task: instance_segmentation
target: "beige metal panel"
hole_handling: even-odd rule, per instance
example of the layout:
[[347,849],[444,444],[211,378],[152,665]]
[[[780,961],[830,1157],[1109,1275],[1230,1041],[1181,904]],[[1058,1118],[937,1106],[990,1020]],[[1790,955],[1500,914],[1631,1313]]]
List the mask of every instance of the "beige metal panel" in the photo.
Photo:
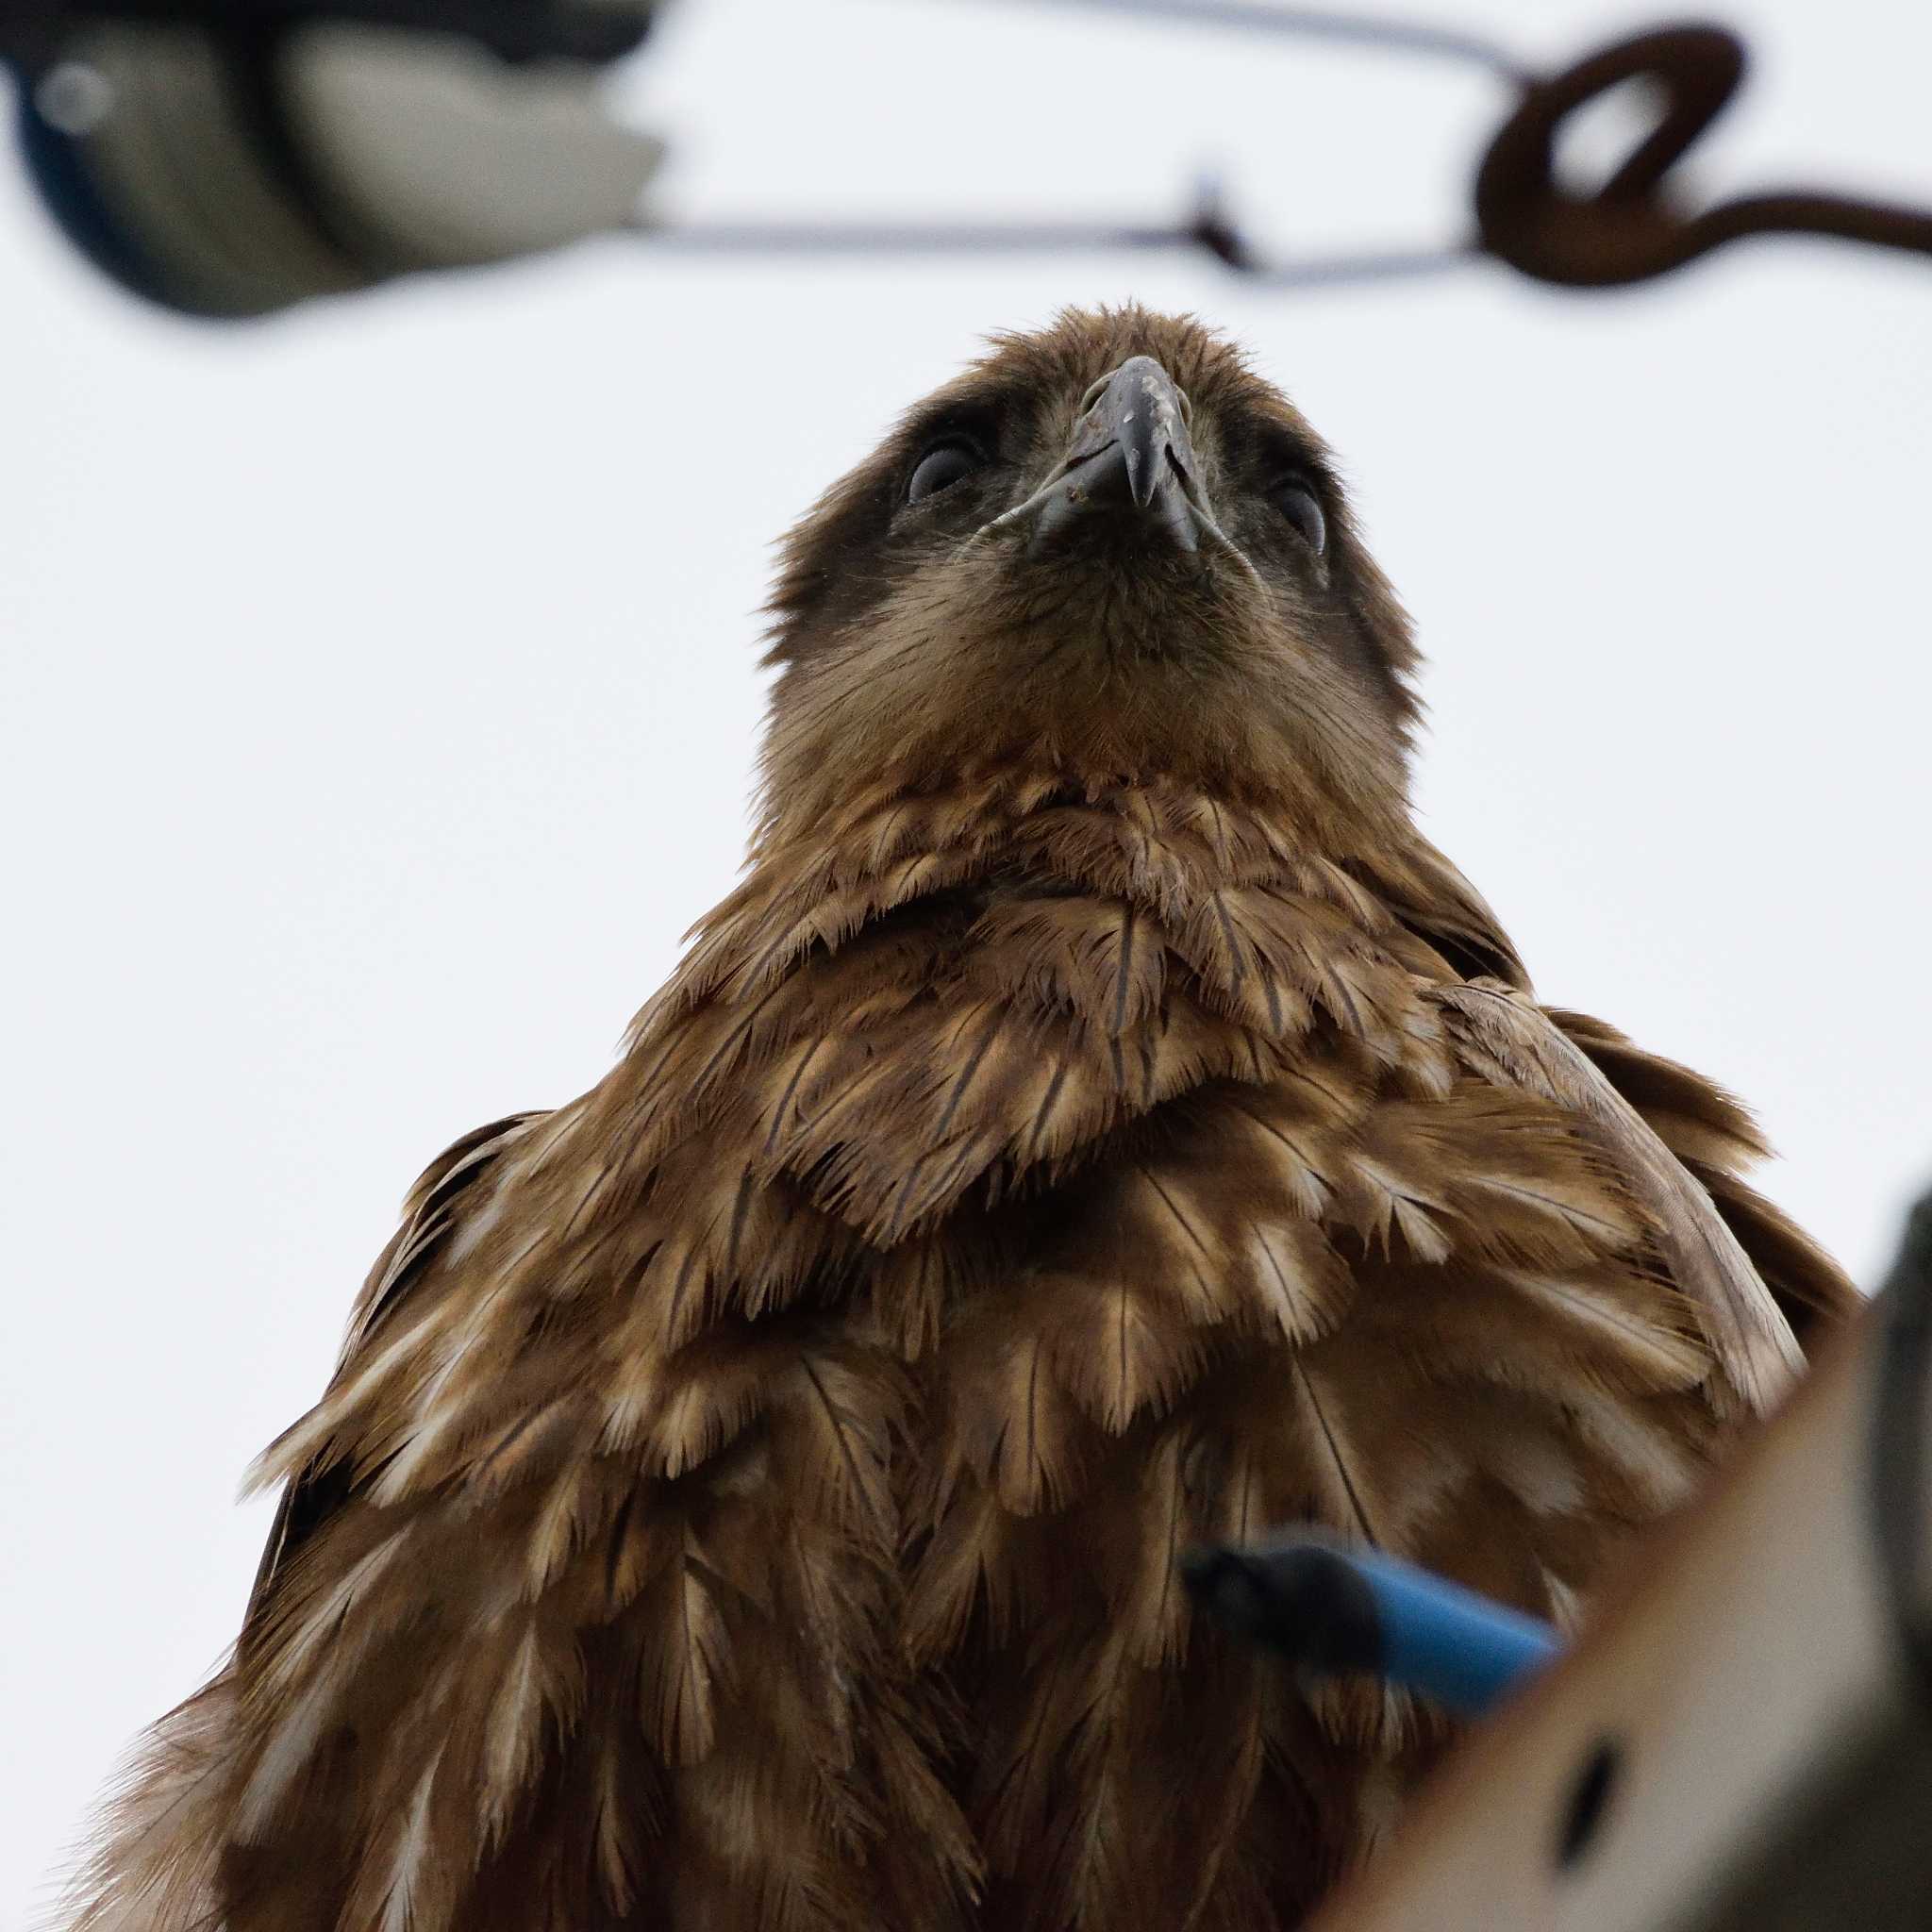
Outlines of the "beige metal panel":
[[[1389,1853],[1320,1920],[1319,1932],[1774,1932],[1799,1927],[1932,1928],[1932,1688],[1925,1679],[1925,1634],[1932,1629],[1932,1504],[1926,1492],[1925,1445],[1932,1441],[1932,1366],[1925,1344],[1932,1284],[1903,1267],[1896,1287],[1846,1336],[1703,1502],[1659,1533],[1571,1657],[1472,1741],[1443,1774]],[[1918,1233],[1932,1251],[1932,1223],[1922,1209]]]

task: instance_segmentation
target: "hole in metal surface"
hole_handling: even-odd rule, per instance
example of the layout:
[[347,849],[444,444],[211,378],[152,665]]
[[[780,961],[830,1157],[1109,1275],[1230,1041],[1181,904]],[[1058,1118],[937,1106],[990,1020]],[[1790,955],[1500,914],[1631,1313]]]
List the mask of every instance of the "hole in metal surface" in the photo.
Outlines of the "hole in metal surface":
[[1600,1740],[1575,1773],[1564,1807],[1557,1850],[1557,1869],[1571,1871],[1584,1859],[1598,1840],[1623,1773],[1624,1754],[1621,1745],[1612,1739]]

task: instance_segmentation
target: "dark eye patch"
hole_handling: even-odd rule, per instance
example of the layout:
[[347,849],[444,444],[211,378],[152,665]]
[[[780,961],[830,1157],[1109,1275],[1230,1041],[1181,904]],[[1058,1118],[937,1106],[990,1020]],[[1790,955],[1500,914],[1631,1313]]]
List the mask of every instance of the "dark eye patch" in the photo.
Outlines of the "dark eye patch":
[[1241,428],[1235,452],[1238,463],[1254,488],[1265,490],[1289,475],[1298,478],[1320,499],[1325,499],[1336,487],[1323,451],[1286,424],[1274,419],[1251,417]]
[[1317,558],[1325,554],[1327,540],[1327,520],[1319,496],[1306,478],[1298,473],[1289,473],[1274,483],[1268,491],[1269,501],[1284,519],[1296,530]]
[[1005,440],[1006,413],[993,399],[955,401],[928,410],[906,425],[898,442],[904,471],[908,475],[924,453],[942,442],[957,442],[974,449],[988,461],[998,459]]
[[1338,491],[1323,451],[1290,425],[1271,416],[1245,412],[1228,425],[1229,466],[1240,491],[1258,515],[1262,505],[1280,528],[1292,532],[1318,558],[1326,554],[1332,525],[1331,506]]
[[956,402],[928,410],[903,425],[892,459],[892,493],[896,508],[911,507],[998,459],[1001,425],[991,408]]
[[986,468],[986,458],[978,446],[955,435],[948,435],[929,447],[914,470],[907,487],[906,499],[908,505],[916,505],[949,489]]

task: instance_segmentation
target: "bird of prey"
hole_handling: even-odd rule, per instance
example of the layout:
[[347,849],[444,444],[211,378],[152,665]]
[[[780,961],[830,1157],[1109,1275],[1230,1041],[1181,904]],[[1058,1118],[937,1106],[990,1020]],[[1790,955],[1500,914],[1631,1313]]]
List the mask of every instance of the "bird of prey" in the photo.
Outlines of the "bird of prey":
[[1484,900],[1416,830],[1405,796],[1417,662],[1405,616],[1357,532],[1325,449],[1295,408],[1202,325],[1127,308],[1008,338],[907,418],[790,536],[770,613],[775,679],[749,869],[633,1025],[616,1068],[581,1099],[474,1132],[430,1166],[361,1295],[333,1382],[259,1466],[287,1489],[232,1660],[148,1739],[75,1911],[87,1932],[1074,1932],[1288,1928],[1382,1836],[1446,1735],[1441,1719],[1376,1685],[1311,1686],[1191,1617],[1176,1558],[1295,1523],[1394,1551],[1528,1611],[1570,1622],[1609,1557],[1678,1499],[1801,1368],[1804,1337],[1852,1301],[1834,1264],[1739,1177],[1762,1146],[1734,1100],[1596,1020],[1543,1007]]

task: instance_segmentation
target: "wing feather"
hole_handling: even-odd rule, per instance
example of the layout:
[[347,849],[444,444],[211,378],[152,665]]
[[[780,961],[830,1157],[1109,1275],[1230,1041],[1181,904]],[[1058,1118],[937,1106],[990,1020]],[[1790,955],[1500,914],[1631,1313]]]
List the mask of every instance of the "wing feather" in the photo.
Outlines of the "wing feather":
[[1496,1083],[1533,1091],[1572,1109],[1600,1135],[1649,1216],[1674,1278],[1697,1309],[1715,1354],[1714,1399],[1762,1414],[1781,1398],[1802,1368],[1802,1357],[1776,1304],[1707,1194],[1582,1050],[1528,999],[1497,983],[1440,988],[1434,994],[1463,1054]]

